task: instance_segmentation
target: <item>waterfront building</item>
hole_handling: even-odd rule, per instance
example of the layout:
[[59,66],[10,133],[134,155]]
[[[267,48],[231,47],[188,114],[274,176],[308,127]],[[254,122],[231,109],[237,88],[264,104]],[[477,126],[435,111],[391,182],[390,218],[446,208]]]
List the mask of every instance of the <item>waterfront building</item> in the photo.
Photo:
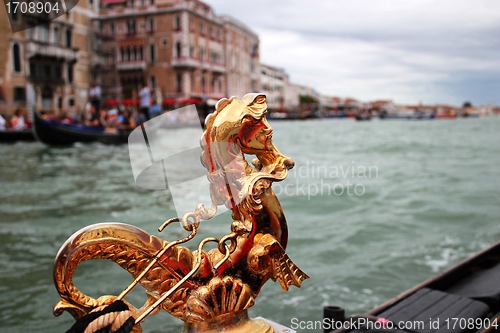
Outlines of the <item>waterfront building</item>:
[[149,86],[154,92],[154,98],[166,104],[175,105],[183,102],[188,103],[234,95],[241,96],[258,86],[259,43],[258,36],[241,23],[229,17],[217,16],[209,5],[197,0],[103,0],[99,17],[94,19],[94,36],[92,42],[94,54],[92,61],[93,79],[101,84],[105,99],[136,99],[138,90],[142,84]]
[[7,15],[2,6],[0,13],[0,110],[11,114],[16,108],[27,109],[35,108],[41,111],[53,112],[64,111],[75,112],[86,102],[90,78],[88,73],[90,53],[88,47],[88,38],[90,27],[90,19],[96,15],[97,5],[92,0],[80,2],[69,12],[56,18],[50,15],[19,15],[10,14],[13,25],[26,25],[28,29],[13,33]]
[[228,16],[223,16],[222,19],[224,25],[225,37],[225,53],[227,77],[227,87],[226,96],[242,96],[250,92],[260,92],[260,72],[259,49],[259,38],[255,33],[242,23]]
[[289,77],[283,68],[281,68],[265,64],[260,64],[261,72],[261,92],[266,94],[267,98],[267,107],[270,112],[286,112],[285,99],[286,86],[288,85]]

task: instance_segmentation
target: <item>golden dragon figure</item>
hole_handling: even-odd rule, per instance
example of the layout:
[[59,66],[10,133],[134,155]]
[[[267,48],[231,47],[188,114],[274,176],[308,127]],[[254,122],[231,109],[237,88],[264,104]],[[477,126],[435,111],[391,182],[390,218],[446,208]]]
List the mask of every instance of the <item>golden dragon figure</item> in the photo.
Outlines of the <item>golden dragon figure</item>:
[[[61,297],[53,311],[57,316],[67,309],[77,320],[96,308],[122,298],[135,284],[139,284],[146,289],[147,301],[141,309],[133,308],[134,317],[138,319],[133,331],[141,332],[140,321],[148,314],[161,308],[184,321],[186,332],[217,331],[222,327],[247,327],[247,331],[271,332],[269,326],[248,318],[247,309],[252,306],[263,284],[269,279],[278,280],[285,292],[291,284],[299,287],[304,279],[309,278],[290,260],[285,251],[288,235],[287,223],[279,201],[271,187],[272,183],[286,178],[289,170],[294,166],[293,160],[280,153],[272,142],[272,130],[265,117],[267,111],[266,96],[261,94],[248,94],[241,98],[222,99],[217,103],[215,112],[207,118],[201,142],[202,151],[201,162],[207,170],[212,206],[207,208],[200,204],[193,212],[166,222],[162,229],[171,222],[180,221],[191,234],[182,240],[168,242],[130,225],[118,223],[106,223],[89,226],[77,232],[64,243],[55,259],[54,276],[56,287]],[[81,262],[92,259],[109,259],[128,271],[135,279],[133,284],[120,296],[103,296],[95,299],[80,292],[71,280],[77,267]],[[221,238],[207,238],[200,243],[197,252],[179,245],[195,236],[201,220],[211,219],[220,205],[226,205],[232,212],[231,232]],[[203,245],[210,241],[218,242],[218,246],[210,251],[203,251]],[[256,155],[251,166],[245,159],[246,154]]]

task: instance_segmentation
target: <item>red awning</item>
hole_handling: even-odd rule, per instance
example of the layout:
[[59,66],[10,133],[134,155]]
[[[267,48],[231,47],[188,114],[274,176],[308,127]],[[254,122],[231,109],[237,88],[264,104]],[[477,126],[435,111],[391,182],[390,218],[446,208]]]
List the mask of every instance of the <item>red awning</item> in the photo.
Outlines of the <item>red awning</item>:
[[112,107],[117,105],[118,104],[116,100],[110,99],[108,101],[107,99],[104,103],[104,105]]
[[136,100],[130,99],[126,99],[122,101],[122,104],[126,106],[137,105],[141,104],[140,103],[140,102],[137,98]]
[[198,98],[185,98],[181,100],[178,102],[181,104],[198,104],[202,102],[202,100]]
[[176,100],[171,98],[166,98],[165,100],[164,98],[163,104],[166,105],[174,105],[176,104]]

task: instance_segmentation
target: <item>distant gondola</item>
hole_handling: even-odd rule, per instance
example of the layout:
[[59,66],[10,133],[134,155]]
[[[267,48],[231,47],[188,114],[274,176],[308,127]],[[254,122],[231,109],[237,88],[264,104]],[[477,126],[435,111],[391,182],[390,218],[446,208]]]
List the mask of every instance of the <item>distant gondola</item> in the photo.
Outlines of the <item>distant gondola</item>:
[[92,127],[80,125],[64,124],[56,121],[46,120],[37,112],[34,112],[33,117],[33,129],[35,137],[40,141],[49,145],[56,145],[60,146],[69,145],[79,142],[85,143],[98,142],[105,144],[123,144],[128,142],[128,136],[131,131],[120,131],[116,133],[107,133],[103,128],[97,127]]

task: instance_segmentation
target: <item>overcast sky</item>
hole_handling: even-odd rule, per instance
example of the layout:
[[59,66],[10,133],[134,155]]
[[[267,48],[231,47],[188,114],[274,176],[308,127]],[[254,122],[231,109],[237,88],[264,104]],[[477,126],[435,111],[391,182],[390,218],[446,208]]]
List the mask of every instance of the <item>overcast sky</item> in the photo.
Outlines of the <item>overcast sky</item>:
[[493,103],[500,105],[500,0],[494,0],[331,0],[251,0],[205,0],[219,16],[225,14],[235,17],[256,32],[260,36],[261,62],[284,68],[288,73],[292,82],[311,86],[321,93],[341,97],[353,97],[363,101],[379,99],[391,99],[397,103],[447,103],[460,105],[465,101],[470,101],[475,105]]

